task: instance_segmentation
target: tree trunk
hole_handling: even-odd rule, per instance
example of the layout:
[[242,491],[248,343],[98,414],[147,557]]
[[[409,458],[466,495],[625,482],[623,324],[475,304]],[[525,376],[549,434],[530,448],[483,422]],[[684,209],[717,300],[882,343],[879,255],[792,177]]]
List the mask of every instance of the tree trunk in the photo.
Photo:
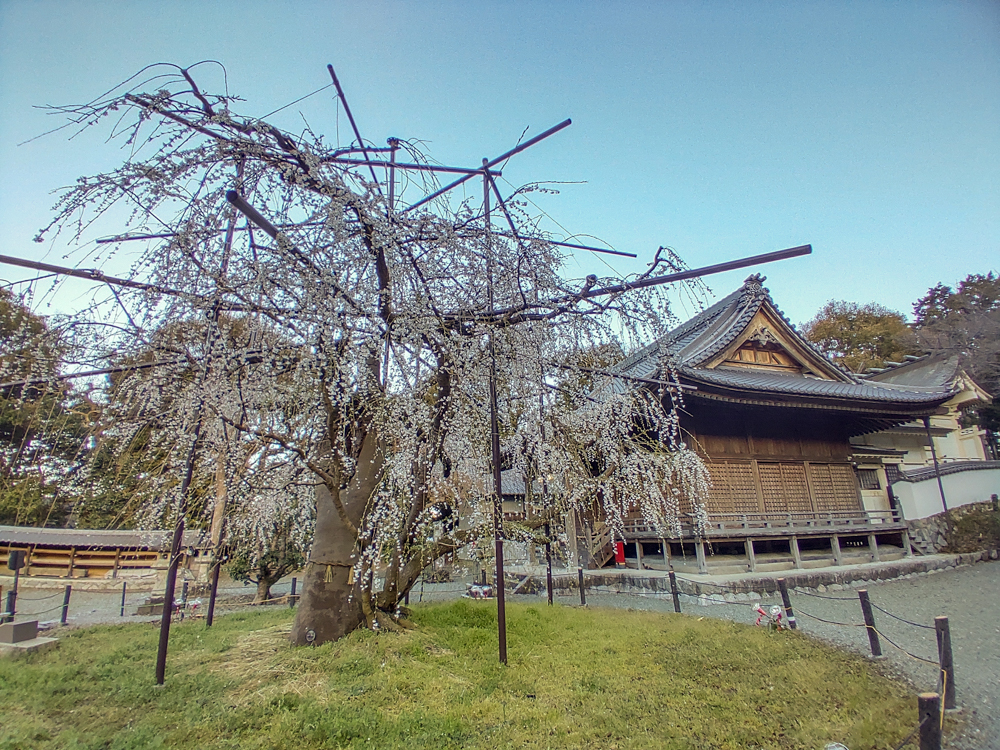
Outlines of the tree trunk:
[[[344,522],[336,508],[328,486],[322,484],[317,487],[317,512],[313,546],[304,572],[302,593],[291,635],[294,645],[317,645],[343,637],[366,623],[362,608],[361,589],[351,580],[351,570],[357,559],[355,555],[356,539],[354,532]],[[338,493],[349,521],[356,528],[360,528],[365,509],[381,478],[382,454],[378,436],[373,428],[364,437],[355,475],[346,489]]]
[[270,588],[273,582],[273,579],[261,577],[257,583],[257,587],[253,603],[256,604],[264,602],[270,598]]

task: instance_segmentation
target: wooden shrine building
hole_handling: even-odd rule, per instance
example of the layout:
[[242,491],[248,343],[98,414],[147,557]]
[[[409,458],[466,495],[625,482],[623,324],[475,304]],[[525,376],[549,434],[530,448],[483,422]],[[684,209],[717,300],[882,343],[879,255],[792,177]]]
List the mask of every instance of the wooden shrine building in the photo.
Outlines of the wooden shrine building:
[[[859,473],[857,465],[877,466],[884,456],[877,447],[852,445],[851,439],[931,415],[955,394],[950,386],[929,387],[865,380],[837,366],[795,330],[773,302],[761,276],[753,275],[735,292],[620,363],[615,369],[626,376],[659,380],[678,380],[685,387],[679,415],[683,439],[704,458],[713,484],[707,503],[708,529],[696,529],[690,504],[684,507],[681,538],[662,539],[637,516],[626,525],[626,553],[632,566],[661,569],[669,560],[677,570],[727,572],[803,568],[886,559],[910,553],[905,524],[880,471]],[[580,530],[596,542],[604,536],[599,520]],[[591,565],[606,563],[607,553],[591,547]]]

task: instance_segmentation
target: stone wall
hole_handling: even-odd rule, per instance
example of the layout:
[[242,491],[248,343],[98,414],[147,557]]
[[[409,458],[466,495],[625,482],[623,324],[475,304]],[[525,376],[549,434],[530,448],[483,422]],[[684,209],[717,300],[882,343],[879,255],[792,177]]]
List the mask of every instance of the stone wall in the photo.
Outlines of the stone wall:
[[952,531],[959,520],[973,512],[996,510],[996,501],[974,503],[950,510],[946,513],[942,513],[915,520],[906,521],[912,545],[923,554],[933,554],[949,551],[949,542]]

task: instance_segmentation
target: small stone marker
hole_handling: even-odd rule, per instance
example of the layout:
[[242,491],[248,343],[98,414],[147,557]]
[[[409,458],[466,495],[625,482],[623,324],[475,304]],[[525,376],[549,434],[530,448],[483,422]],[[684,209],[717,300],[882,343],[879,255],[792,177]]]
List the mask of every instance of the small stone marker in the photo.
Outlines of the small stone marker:
[[21,643],[25,641],[32,640],[38,637],[38,620],[13,623],[7,623],[0,626],[0,643],[9,644]]

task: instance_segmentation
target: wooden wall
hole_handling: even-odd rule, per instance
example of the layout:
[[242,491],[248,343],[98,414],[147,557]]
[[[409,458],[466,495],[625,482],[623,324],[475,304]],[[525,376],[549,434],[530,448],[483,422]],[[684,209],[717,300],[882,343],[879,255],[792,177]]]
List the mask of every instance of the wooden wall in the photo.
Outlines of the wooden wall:
[[708,506],[709,514],[729,513],[744,514],[802,512],[858,511],[863,508],[851,461],[847,426],[837,414],[801,409],[734,408],[691,403],[682,421],[685,437],[706,461],[713,483]]

